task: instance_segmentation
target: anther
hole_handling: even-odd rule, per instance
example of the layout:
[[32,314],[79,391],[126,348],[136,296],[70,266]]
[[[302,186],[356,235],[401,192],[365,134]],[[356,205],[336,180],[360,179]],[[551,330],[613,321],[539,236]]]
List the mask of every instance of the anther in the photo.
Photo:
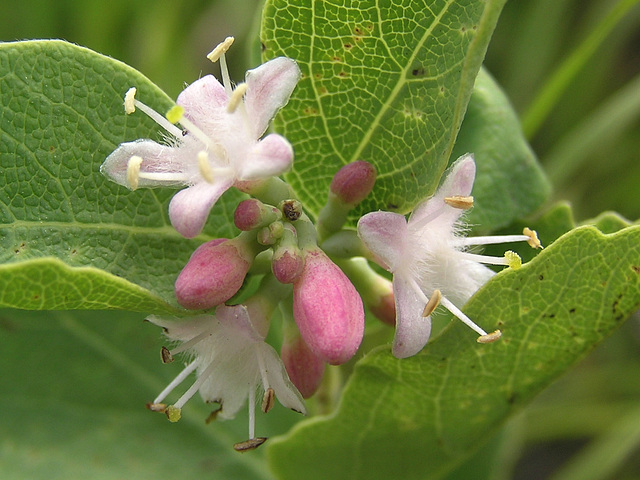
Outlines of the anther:
[[226,53],[234,42],[234,37],[229,37],[225,38],[225,40],[216,46],[207,56],[210,61],[214,63],[220,59],[220,57]]
[[170,363],[174,361],[174,359],[169,349],[164,346],[161,349],[161,358],[163,363],[165,364]]
[[143,159],[139,156],[133,155],[129,160],[127,164],[127,180],[132,190],[136,190],[138,188],[139,180],[139,175]]
[[431,297],[425,306],[422,316],[426,318],[432,314],[435,309],[440,303],[442,296],[440,289],[435,289]]
[[504,255],[505,260],[507,261],[507,265],[511,268],[515,270],[520,268],[522,265],[522,261],[519,255],[516,253],[512,251],[506,251]]
[[275,392],[273,388],[269,388],[265,391],[262,402],[261,409],[263,413],[267,413],[273,408],[275,400]]
[[146,408],[151,411],[156,412],[165,413],[167,406],[166,404],[162,403],[154,403],[150,402],[146,404]]
[[477,342],[480,343],[485,344],[494,342],[500,338],[501,338],[502,334],[500,330],[495,330],[494,332],[484,335],[482,335],[477,338]]
[[284,200],[279,204],[279,208],[283,213],[284,217],[289,221],[295,221],[299,219],[303,212],[302,206],[301,202],[295,199],[290,199],[288,200]]
[[258,438],[253,438],[245,441],[234,444],[233,449],[239,452],[244,452],[256,449],[257,448],[267,441],[267,437],[256,437]]
[[179,122],[182,118],[184,114],[184,108],[179,105],[175,105],[169,110],[165,116],[168,121],[173,124],[175,124]]
[[205,151],[200,151],[197,156],[199,169],[201,175],[205,180],[207,182],[211,184],[214,182],[214,178],[213,171],[210,165],[208,153]]
[[248,85],[245,83],[241,83],[234,89],[231,95],[227,108],[227,113],[232,113],[236,111],[241,102],[243,97],[247,91]]
[[526,226],[523,230],[523,235],[527,236],[530,239],[526,242],[533,248],[538,248],[542,249],[544,248],[541,244],[538,238],[536,230],[532,230],[527,227]]
[[126,93],[124,99],[124,106],[126,114],[130,114],[134,113],[136,109],[135,106],[135,96],[137,91],[136,87],[131,87]]
[[207,425],[216,420],[218,415],[222,410],[222,405],[219,405],[219,407],[211,412],[205,420],[205,422]]
[[181,416],[181,409],[172,405],[167,407],[164,413],[165,413],[170,422],[174,423],[180,420]]
[[472,208],[474,204],[474,196],[451,196],[444,198],[444,202],[448,205],[454,208],[465,210]]

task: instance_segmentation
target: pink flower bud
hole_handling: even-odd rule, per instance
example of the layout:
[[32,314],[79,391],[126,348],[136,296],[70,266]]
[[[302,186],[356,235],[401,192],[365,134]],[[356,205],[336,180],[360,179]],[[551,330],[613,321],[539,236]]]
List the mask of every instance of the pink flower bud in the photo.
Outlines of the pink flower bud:
[[291,381],[305,399],[310,398],[317,390],[321,384],[325,368],[325,363],[311,351],[302,338],[298,335],[292,338],[285,338],[281,351],[281,358]]
[[242,285],[245,277],[253,261],[254,253],[236,238],[231,240],[221,239],[216,239],[206,243],[197,248],[176,280],[175,287],[175,293],[179,304],[188,309],[208,309],[223,303],[235,295]]
[[373,315],[380,320],[391,326],[396,326],[396,312],[394,295],[392,289],[390,292],[380,297],[379,298],[379,303],[372,303],[367,305]]
[[278,219],[280,212],[276,208],[266,205],[254,198],[250,198],[239,203],[234,214],[234,223],[237,228],[244,231],[249,231],[257,228],[266,226]]
[[312,352],[326,362],[335,365],[345,363],[355,354],[362,340],[364,329],[364,311],[362,301],[355,288],[343,272],[319,249],[307,250],[304,259],[305,263],[301,276],[293,283],[293,308],[294,318],[302,336]]
[[334,176],[330,185],[330,190],[343,204],[354,205],[359,203],[372,191],[376,178],[376,170],[373,165],[365,161],[356,161],[342,167]]
[[275,277],[279,282],[287,284],[292,283],[301,275],[304,265],[304,260],[299,249],[297,248],[291,248],[287,249],[278,249],[275,253],[272,260],[272,271]]

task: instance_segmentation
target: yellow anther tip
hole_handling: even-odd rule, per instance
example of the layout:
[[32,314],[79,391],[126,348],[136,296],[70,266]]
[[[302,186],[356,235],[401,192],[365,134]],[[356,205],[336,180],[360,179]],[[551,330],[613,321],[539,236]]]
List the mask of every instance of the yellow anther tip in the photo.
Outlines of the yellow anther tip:
[[530,238],[527,242],[532,248],[537,248],[542,249],[544,248],[541,244],[537,235],[537,232],[534,230],[532,230],[527,227],[526,226],[523,230],[523,235],[524,235]]
[[179,421],[181,417],[181,409],[172,405],[168,407],[167,406],[165,413],[170,422],[174,423]]
[[127,180],[132,190],[137,190],[139,183],[139,173],[141,168],[141,164],[143,160],[140,156],[134,155],[129,160],[127,164]]
[[131,87],[126,93],[124,99],[124,106],[126,114],[130,114],[134,113],[136,109],[135,106],[135,96],[137,92],[136,87]]
[[231,95],[227,109],[228,113],[233,113],[237,108],[242,100],[243,97],[247,91],[248,85],[245,83],[241,83],[234,89]]
[[184,114],[184,108],[178,105],[174,105],[167,113],[166,116],[167,120],[173,124],[175,124],[179,122],[182,118]]
[[454,208],[465,210],[472,208],[474,204],[474,196],[461,196],[457,195],[455,196],[445,197],[444,202],[448,205]]
[[478,337],[477,340],[478,343],[485,344],[494,342],[500,338],[501,338],[502,334],[500,330],[495,330],[494,332]]
[[436,289],[433,293],[427,304],[425,306],[422,316],[425,318],[431,315],[435,309],[440,303],[442,295],[440,290]]
[[216,46],[206,57],[212,62],[216,62],[220,57],[226,53],[234,42],[234,37],[229,37],[225,38],[225,40]]
[[520,256],[516,253],[512,251],[506,251],[504,255],[505,258],[509,267],[515,270],[520,268],[522,265],[522,261]]

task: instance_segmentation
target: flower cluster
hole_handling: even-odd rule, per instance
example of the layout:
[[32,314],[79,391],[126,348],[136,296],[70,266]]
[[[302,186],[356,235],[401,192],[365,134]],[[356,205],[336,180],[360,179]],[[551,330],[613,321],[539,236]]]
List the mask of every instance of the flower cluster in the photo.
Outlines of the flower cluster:
[[[392,351],[399,359],[419,353],[428,340],[431,328],[430,314],[440,304],[480,334],[479,343],[499,339],[500,331],[488,334],[458,309],[494,273],[482,263],[519,266],[519,257],[511,251],[499,258],[470,253],[469,246],[524,240],[540,248],[535,232],[526,229],[522,235],[465,238],[460,215],[474,204],[471,192],[476,171],[472,155],[466,155],[455,162],[436,195],[417,206],[409,218],[390,212],[372,212],[361,217],[356,232],[344,227],[350,212],[374,189],[376,169],[364,160],[350,163],[335,173],[326,202],[314,224],[287,184],[276,177],[291,167],[294,148],[279,134],[264,134],[271,119],[288,101],[301,74],[294,60],[278,57],[247,73],[245,82],[232,89],[224,56],[234,39],[228,38],[208,56],[212,61],[220,60],[223,83],[208,75],[188,86],[179,96],[176,105],[164,117],[135,98],[135,87],[125,93],[125,113],[144,112],[169,133],[165,144],[143,139],[122,144],[105,160],[101,171],[114,181],[133,190],[142,187],[187,186],[173,197],[169,207],[170,222],[184,236],[191,239],[202,232],[211,208],[224,191],[234,186],[251,196],[237,205],[233,222],[240,232],[236,237],[211,239],[196,249],[175,281],[176,302],[196,314],[186,319],[149,317],[151,322],[163,328],[168,339],[178,343],[173,349],[162,347],[163,363],[171,363],[176,354],[185,353],[191,360],[178,375],[147,407],[163,413],[173,422],[180,420],[183,405],[198,392],[205,402],[217,405],[209,418],[232,419],[248,399],[249,415],[249,439],[234,446],[239,452],[257,448],[267,439],[255,435],[256,392],[262,393],[261,410],[268,413],[277,398],[284,407],[306,414],[304,399],[312,396],[321,386],[326,364],[341,365],[355,357],[364,336],[365,306],[375,316],[396,328]],[[265,340],[274,312],[280,311],[283,325],[282,359]],[[251,272],[262,276],[261,284],[241,305],[233,302]],[[196,379],[173,404],[166,403],[167,397],[194,372]],[[393,274],[393,281],[375,272],[364,257],[374,260]]]

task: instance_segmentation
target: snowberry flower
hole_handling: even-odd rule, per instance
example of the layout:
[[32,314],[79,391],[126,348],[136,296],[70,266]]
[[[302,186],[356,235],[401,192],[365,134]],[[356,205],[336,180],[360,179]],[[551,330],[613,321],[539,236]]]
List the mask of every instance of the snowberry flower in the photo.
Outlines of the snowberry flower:
[[516,253],[507,252],[504,257],[492,257],[468,252],[470,246],[522,241],[526,241],[533,247],[542,248],[534,231],[525,228],[523,235],[464,237],[464,226],[460,219],[462,213],[473,205],[472,188],[475,176],[475,164],[472,154],[466,154],[453,164],[443,183],[434,196],[417,206],[408,220],[402,215],[389,212],[373,212],[362,217],[358,224],[358,235],[373,254],[380,265],[393,273],[393,287],[396,306],[396,329],[392,352],[398,358],[409,357],[419,352],[427,342],[431,329],[430,313],[440,304],[479,334],[478,343],[488,343],[500,337],[500,330],[488,334],[464,314],[455,304],[462,305],[495,273],[483,264],[507,265],[516,268],[520,266],[520,260]]
[[282,173],[289,169],[293,159],[293,148],[285,138],[276,134],[270,134],[261,139],[274,115],[286,104],[300,76],[300,71],[294,60],[279,57],[247,72],[246,81],[232,89],[224,54],[234,40],[230,36],[208,56],[213,61],[220,60],[223,79],[222,85],[212,74],[205,76],[191,84],[180,94],[174,107],[164,117],[135,98],[136,88],[129,89],[125,97],[125,110],[128,115],[138,109],[153,119],[168,132],[166,145],[144,139],[121,144],[104,162],[100,170],[114,181],[133,190],[139,187],[169,187],[188,186],[173,197],[169,207],[169,214],[172,224],[183,236],[190,238],[200,234],[211,209],[221,195],[234,184],[268,178]]
[[[212,414],[217,418],[226,419],[233,418],[248,398],[249,410],[249,440],[237,444],[233,447],[240,451],[255,448],[264,442],[267,438],[255,436],[255,402],[257,389],[264,392],[261,408],[265,414],[273,405],[275,396],[283,406],[306,415],[304,401],[296,388],[290,381],[282,362],[273,348],[265,342],[261,326],[253,325],[247,306],[219,306],[214,315],[202,315],[189,319],[163,318],[152,316],[147,319],[153,323],[164,328],[168,338],[182,343],[171,351],[163,346],[162,353],[163,363],[173,362],[173,355],[186,351],[193,359],[170,384],[147,406],[150,410],[164,412],[172,423],[180,419],[182,407],[197,391],[206,403],[218,403],[221,407]],[[162,403],[168,395],[195,370],[197,379],[173,405]]]

